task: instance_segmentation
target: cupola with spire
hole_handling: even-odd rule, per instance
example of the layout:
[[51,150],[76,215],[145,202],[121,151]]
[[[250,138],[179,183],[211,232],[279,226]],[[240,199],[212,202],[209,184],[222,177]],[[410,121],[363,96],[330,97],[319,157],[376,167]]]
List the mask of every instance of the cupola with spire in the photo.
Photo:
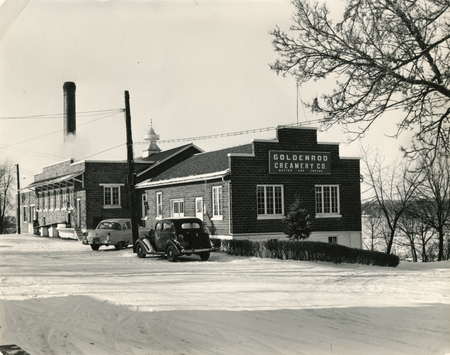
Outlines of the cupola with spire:
[[151,123],[149,133],[144,136],[144,139],[149,141],[149,144],[147,149],[143,150],[142,158],[146,158],[152,155],[161,151],[161,149],[157,146],[156,141],[159,140],[159,135],[156,134],[152,126],[152,121]]

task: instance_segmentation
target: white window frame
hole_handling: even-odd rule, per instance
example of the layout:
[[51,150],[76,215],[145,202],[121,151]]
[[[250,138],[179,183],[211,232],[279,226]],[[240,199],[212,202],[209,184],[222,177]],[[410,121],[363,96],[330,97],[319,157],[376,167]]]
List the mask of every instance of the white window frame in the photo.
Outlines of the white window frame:
[[223,220],[223,191],[222,186],[213,186],[212,189],[212,220]]
[[[184,199],[172,199],[171,202],[171,216],[174,217],[184,217]],[[175,212],[175,205],[178,204],[179,211],[176,215]]]
[[68,189],[66,188],[62,188],[61,191],[61,210],[66,210],[71,206],[68,206]]
[[[330,185],[325,184],[321,185],[315,185],[315,218],[324,218],[341,217],[340,210],[340,188],[338,184]],[[329,192],[324,192],[325,188],[329,188]],[[329,209],[326,205],[327,201],[329,204]]]
[[54,190],[55,198],[55,210],[61,210],[61,202],[60,189],[56,189]]
[[[68,195],[69,209],[74,209],[75,205],[75,196],[74,187],[68,187],[67,191]],[[120,204],[120,187],[119,189],[119,206]]]
[[56,198],[55,200],[54,190],[50,190],[49,193],[49,211],[51,211],[55,210],[55,204]]
[[162,196],[163,198],[163,193],[161,192],[156,192],[156,214],[155,212],[156,219],[161,219],[163,215],[163,205],[162,200],[163,202]]
[[[106,209],[111,209],[122,208],[121,205],[121,187],[125,185],[123,184],[101,184],[99,185],[103,187],[103,208]],[[113,204],[113,193],[114,189],[117,189],[118,195],[118,203]],[[111,203],[106,205],[107,189],[110,189],[109,193],[110,195],[110,199]],[[69,197],[69,203],[72,208],[72,200],[71,202]]]
[[43,197],[44,195],[44,210],[48,211],[50,210],[49,207],[50,201],[49,199],[50,197],[48,189],[46,192],[45,190]]
[[[256,190],[256,203],[257,219],[282,219],[284,216],[284,185],[258,184]],[[264,207],[263,205],[264,212],[260,213],[259,205],[260,199],[259,191],[263,188],[263,199]],[[277,212],[277,191],[280,191],[281,203],[281,211]],[[269,213],[269,209],[273,209],[273,213]],[[272,192],[269,191],[271,187],[272,188]]]

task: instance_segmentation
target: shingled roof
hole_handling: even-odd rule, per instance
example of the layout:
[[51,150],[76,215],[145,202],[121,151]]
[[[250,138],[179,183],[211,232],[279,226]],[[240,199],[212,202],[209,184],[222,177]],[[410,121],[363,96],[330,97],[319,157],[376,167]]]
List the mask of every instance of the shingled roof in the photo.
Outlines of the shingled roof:
[[[166,160],[167,158],[172,156],[183,150],[184,150],[192,146],[195,146],[191,143],[185,145],[173,148],[168,150],[153,154],[148,157],[144,158],[140,157],[134,159],[135,162],[142,163],[155,163]],[[199,151],[203,151],[201,149],[196,147]]]
[[187,177],[193,178],[192,177],[220,172],[227,170],[229,168],[228,157],[228,153],[238,153],[251,154],[253,149],[252,143],[244,145],[209,152],[201,153],[195,155],[166,170],[160,174],[146,181],[142,182],[142,185],[161,181],[165,181]]

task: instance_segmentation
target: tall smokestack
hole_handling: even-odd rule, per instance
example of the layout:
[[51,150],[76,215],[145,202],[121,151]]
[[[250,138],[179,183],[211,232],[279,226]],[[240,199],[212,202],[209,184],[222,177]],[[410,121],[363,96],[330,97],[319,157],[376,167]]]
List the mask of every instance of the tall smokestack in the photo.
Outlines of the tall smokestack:
[[64,141],[69,134],[76,135],[76,113],[75,96],[76,86],[74,82],[65,82],[63,86],[64,94]]

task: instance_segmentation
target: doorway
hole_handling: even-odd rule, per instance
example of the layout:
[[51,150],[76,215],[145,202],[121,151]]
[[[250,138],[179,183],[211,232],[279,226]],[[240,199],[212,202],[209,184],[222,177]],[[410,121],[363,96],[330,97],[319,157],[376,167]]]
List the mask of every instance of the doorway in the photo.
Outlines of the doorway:
[[203,197],[198,197],[195,199],[195,203],[196,217],[202,220],[203,220]]

